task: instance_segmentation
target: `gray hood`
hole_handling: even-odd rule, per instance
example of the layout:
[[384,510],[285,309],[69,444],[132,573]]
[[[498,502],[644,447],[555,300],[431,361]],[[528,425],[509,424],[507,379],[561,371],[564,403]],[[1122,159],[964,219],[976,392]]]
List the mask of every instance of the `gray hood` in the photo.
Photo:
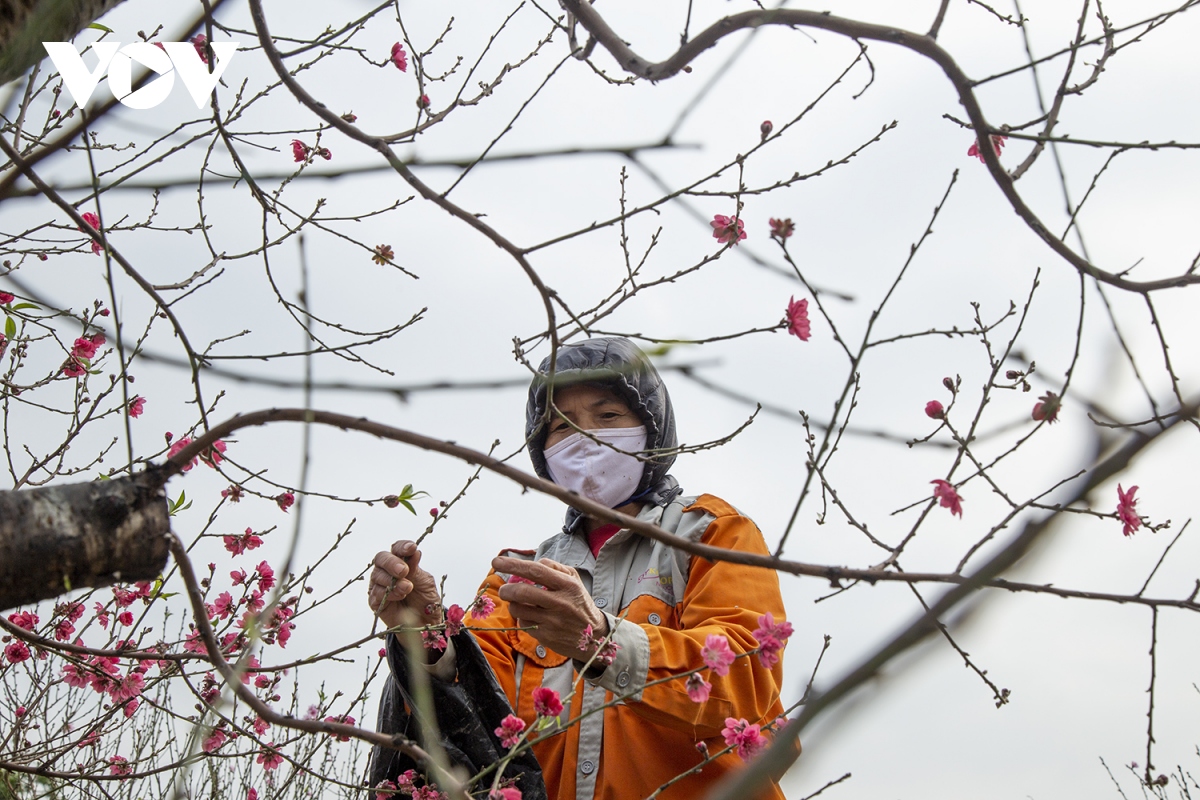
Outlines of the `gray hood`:
[[[626,338],[595,338],[576,343],[562,345],[558,352],[554,382],[556,387],[580,383],[596,383],[608,386],[618,392],[647,427],[647,450],[668,450],[678,446],[672,404],[664,383],[647,356]],[[546,434],[543,418],[546,410],[547,374],[550,365],[548,356],[542,363],[530,387],[527,406],[526,433],[530,457],[536,474],[546,480],[551,480],[543,453]],[[681,492],[676,481],[667,473],[675,460],[675,453],[669,453],[647,463],[637,494],[643,499],[657,505],[665,505]],[[578,513],[571,508],[568,513],[568,528],[573,528]]]

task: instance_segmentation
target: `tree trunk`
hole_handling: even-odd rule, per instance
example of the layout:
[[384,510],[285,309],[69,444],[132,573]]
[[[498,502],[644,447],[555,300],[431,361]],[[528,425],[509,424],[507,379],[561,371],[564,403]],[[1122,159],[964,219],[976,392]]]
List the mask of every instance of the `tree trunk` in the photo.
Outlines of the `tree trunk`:
[[73,589],[152,579],[160,575],[168,556],[169,518],[162,469],[152,468],[131,477],[23,491],[0,492],[0,611],[57,596]]

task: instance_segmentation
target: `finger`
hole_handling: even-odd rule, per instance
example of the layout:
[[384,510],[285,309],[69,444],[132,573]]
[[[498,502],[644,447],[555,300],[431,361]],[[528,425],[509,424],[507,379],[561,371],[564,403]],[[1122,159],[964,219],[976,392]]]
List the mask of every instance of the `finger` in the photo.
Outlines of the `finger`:
[[397,540],[391,547],[391,552],[399,558],[407,559],[417,552],[417,547],[415,542],[408,540]]
[[376,555],[374,563],[377,570],[382,570],[388,574],[397,578],[403,578],[407,576],[410,570],[409,564],[401,558],[387,552],[381,552]]
[[537,586],[523,583],[512,583],[501,586],[498,591],[499,597],[511,605],[518,604],[527,607],[551,607],[554,599],[551,593]]
[[[579,581],[575,572],[570,568],[549,560],[544,560],[535,562],[509,557],[500,556],[493,559],[492,565],[494,570],[527,579],[551,589],[563,589]],[[570,570],[569,574],[560,570]]]

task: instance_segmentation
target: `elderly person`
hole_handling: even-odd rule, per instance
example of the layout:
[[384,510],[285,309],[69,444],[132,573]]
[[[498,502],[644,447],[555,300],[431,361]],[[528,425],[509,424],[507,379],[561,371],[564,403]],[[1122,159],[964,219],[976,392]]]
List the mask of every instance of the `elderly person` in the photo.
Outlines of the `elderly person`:
[[[702,559],[569,508],[563,529],[534,550],[503,550],[480,589],[496,611],[471,625],[467,646],[477,643],[506,701],[527,726],[536,720],[534,691],[551,687],[565,699],[575,690],[557,723],[534,738],[532,750],[543,773],[548,796],[556,800],[643,799],[674,779],[658,798],[697,798],[720,776],[739,765],[754,747],[724,753],[689,775],[709,754],[725,750],[729,732],[770,724],[781,715],[782,662],[749,654],[761,645],[753,635],[767,613],[780,623],[785,616],[776,573],[767,570]],[[675,421],[667,389],[646,356],[626,338],[596,338],[560,348],[551,392],[547,385],[548,358],[529,390],[526,423],[529,450],[536,474],[583,496],[693,541],[737,551],[768,554],[763,536],[751,520],[714,495],[685,496],[668,471],[674,461]],[[368,602],[386,625],[400,625],[408,608],[423,625],[443,622],[436,582],[413,543],[401,541],[376,556]],[[452,645],[428,667],[438,681],[468,681]],[[722,637],[736,657],[726,669],[703,669],[689,682],[686,672],[723,660],[705,649],[711,636]],[[479,694],[490,678],[473,676],[469,692]],[[772,783],[759,796],[781,799],[779,787]],[[712,685],[706,700],[701,678]]]

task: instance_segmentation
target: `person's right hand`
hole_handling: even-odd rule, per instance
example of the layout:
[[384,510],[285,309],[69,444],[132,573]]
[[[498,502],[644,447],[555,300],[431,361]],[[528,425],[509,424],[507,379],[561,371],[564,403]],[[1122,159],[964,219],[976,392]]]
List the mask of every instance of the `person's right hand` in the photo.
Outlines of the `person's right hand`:
[[368,605],[389,629],[405,623],[408,610],[415,616],[417,625],[440,624],[443,620],[436,580],[431,574],[420,567],[421,553],[412,541],[402,540],[394,543],[390,550],[377,553],[369,579],[368,592]]

